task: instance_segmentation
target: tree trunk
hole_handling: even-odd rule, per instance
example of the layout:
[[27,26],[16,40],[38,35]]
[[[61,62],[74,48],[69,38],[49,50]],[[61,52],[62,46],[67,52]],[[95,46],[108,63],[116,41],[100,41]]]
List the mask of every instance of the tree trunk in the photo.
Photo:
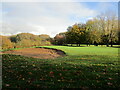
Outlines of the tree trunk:
[[106,46],[109,47],[109,44],[107,42]]
[[111,40],[111,47],[113,47],[112,38]]
[[113,47],[113,43],[111,41],[111,47]]
[[112,47],[113,47],[112,43],[111,46]]

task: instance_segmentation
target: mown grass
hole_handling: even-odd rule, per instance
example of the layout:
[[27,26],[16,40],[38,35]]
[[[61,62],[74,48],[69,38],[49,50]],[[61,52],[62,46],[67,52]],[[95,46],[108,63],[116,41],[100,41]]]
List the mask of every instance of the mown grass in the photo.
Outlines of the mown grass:
[[98,46],[94,47],[96,46],[92,47],[94,46],[90,47],[77,47],[63,46],[43,46],[41,47],[54,48],[59,49],[64,51],[66,54],[71,56],[72,55],[101,55],[114,56],[112,57],[118,56],[118,48],[113,48],[115,47],[111,48],[113,47],[96,47]]
[[41,46],[43,47],[60,49],[66,52],[67,56],[54,59],[38,59],[26,57],[18,55],[3,54],[2,58],[3,72],[2,71],[3,78],[2,76],[3,82],[3,88],[80,88],[84,89],[93,88],[105,88],[109,89],[113,88],[117,89],[120,88],[119,73],[120,68],[118,60],[118,48],[104,47],[77,47],[59,46]]

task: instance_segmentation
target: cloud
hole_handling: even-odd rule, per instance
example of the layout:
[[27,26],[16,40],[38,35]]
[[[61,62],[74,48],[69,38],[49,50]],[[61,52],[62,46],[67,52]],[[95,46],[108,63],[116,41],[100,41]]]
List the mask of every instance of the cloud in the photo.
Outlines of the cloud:
[[84,19],[80,19],[83,18],[87,18],[95,16],[98,13],[94,10],[92,10],[85,6],[81,3],[72,3],[64,2],[59,3],[55,2],[44,3],[40,2],[41,3],[35,2],[34,3],[28,2],[23,2],[19,3],[13,2],[12,3],[6,2],[8,3],[3,3],[2,14],[2,21],[0,18],[0,22],[4,23],[2,24],[2,34],[15,34],[21,32],[27,32],[35,34],[48,34],[52,36],[52,37],[56,35],[57,33],[61,32],[65,32],[68,26],[71,25],[72,25],[77,22],[84,22]]

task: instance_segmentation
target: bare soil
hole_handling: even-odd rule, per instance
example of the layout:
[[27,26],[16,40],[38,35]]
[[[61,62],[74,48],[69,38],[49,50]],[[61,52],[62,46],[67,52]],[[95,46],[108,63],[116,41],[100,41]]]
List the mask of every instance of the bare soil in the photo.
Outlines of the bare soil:
[[65,56],[65,53],[63,51],[55,49],[51,49],[41,48],[27,48],[23,49],[19,49],[17,50],[5,51],[1,53],[5,54],[3,53],[8,54],[12,54],[25,56],[30,57],[44,59],[53,59],[58,57]]

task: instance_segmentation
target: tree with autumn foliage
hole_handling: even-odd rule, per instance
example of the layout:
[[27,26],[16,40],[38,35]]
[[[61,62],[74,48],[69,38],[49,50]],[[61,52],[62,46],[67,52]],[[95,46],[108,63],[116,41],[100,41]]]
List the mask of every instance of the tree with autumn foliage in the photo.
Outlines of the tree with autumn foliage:
[[102,32],[100,26],[99,28],[100,23],[98,19],[94,18],[93,20],[90,20],[86,22],[86,26],[88,31],[87,41],[91,44],[95,44],[96,45],[100,43],[101,42],[101,38]]
[[8,49],[13,48],[28,47],[36,46],[47,45],[51,45],[50,38],[51,40],[50,36],[45,34],[44,36],[44,34],[40,35],[36,35],[29,33],[20,33],[20,34],[9,36],[0,36],[1,42],[0,41],[1,47],[1,49]]
[[84,24],[79,24],[75,23],[77,24],[72,25],[74,26],[68,27],[66,34],[66,38],[68,43],[71,43],[74,44],[72,43],[77,44],[77,46],[80,46],[81,43],[86,43],[86,38],[87,34],[86,25]]
[[66,43],[66,39],[65,32],[57,34],[54,38],[54,44],[59,45],[65,45]]
[[111,44],[111,46],[115,43],[119,42],[118,41],[118,21],[116,15],[112,14],[114,13],[106,12],[108,13],[103,13],[100,15],[99,15],[95,18],[86,22],[87,27],[88,27],[89,32],[89,36],[87,37],[89,37],[89,41],[93,44],[95,42],[99,44],[106,44],[106,46],[110,46],[108,45]]
[[7,36],[0,36],[0,41],[1,39],[0,45],[2,48],[0,49],[7,49],[14,48],[13,44]]
[[41,44],[44,45],[51,45],[51,37],[49,35],[45,34],[40,34],[42,35],[38,35],[41,39]]
[[27,47],[33,46],[37,46],[41,45],[41,38],[38,37],[38,36],[28,33],[19,33],[21,34],[17,34],[16,37],[16,46]]

